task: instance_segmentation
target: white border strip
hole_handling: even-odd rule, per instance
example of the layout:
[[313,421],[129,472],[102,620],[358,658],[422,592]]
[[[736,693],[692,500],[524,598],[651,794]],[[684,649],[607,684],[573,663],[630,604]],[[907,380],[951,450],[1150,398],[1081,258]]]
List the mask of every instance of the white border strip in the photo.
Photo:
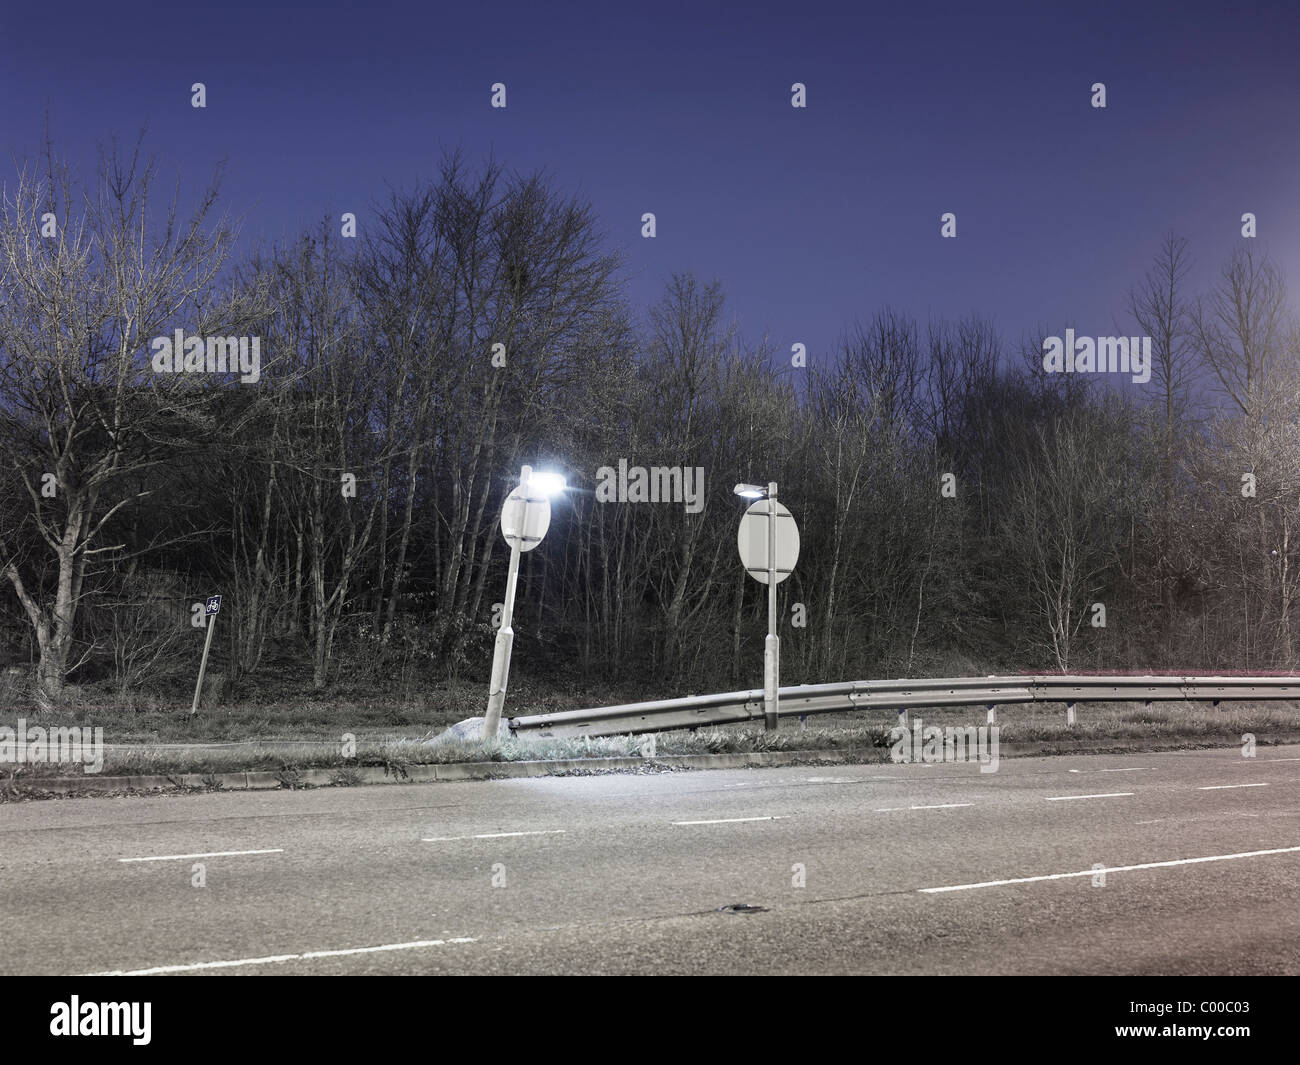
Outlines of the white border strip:
[[85,975],[94,976],[142,976],[281,963],[288,961],[348,956],[373,953],[417,949],[452,944],[474,943],[477,939],[462,937],[445,940],[416,941],[368,947],[318,951],[272,956],[164,966],[135,970],[119,970]]
[[1232,860],[1246,858],[1300,852],[1300,846],[1285,848],[1148,863],[1085,870],[1081,871],[940,887],[917,889],[919,893],[943,893],[981,888],[1092,876],[1099,872],[1112,873]]

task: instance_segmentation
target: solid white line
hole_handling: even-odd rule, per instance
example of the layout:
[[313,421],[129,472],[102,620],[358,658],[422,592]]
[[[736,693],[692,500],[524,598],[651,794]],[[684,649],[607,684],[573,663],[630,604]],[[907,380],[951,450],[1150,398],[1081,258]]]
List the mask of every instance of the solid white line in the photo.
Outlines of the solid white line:
[[912,810],[919,810],[942,809],[964,807],[968,807],[974,805],[971,803],[954,803],[950,804],[922,805],[915,805],[907,807],[889,808],[883,808],[875,810],[874,812],[892,812]]
[[423,842],[433,842],[454,841],[472,839],[487,839],[528,836],[550,834],[565,834],[566,830],[537,830],[535,831],[526,831],[480,834],[470,836],[426,838],[422,839]]
[[1247,784],[1230,785],[1214,786],[1202,786],[1196,790],[1224,790],[1240,788],[1247,788],[1269,786],[1268,783],[1251,783]]
[[307,952],[303,953],[165,966],[134,970],[120,970],[86,975],[97,976],[140,976],[281,963],[288,961],[346,956],[380,952],[416,949],[442,945],[472,943],[477,941],[472,938],[455,938],[446,940],[417,941],[368,947]]
[[736,823],[745,822],[764,821],[782,819],[777,816],[765,816],[761,817],[753,817],[709,820],[677,821],[672,822],[673,825],[702,825]]
[[216,852],[132,858],[121,858],[117,860],[124,863],[170,860],[183,860],[218,857],[278,853],[282,853],[284,848],[275,848],[275,849]]
[[1099,794],[1074,795],[1051,797],[1046,797],[1046,801],[1066,801],[1080,799],[1089,799],[1111,797],[1130,797],[1135,793],[1101,793]]
[[1097,872],[1114,873],[1231,860],[1245,858],[1300,852],[1300,846],[1285,848],[1147,863],[1067,873],[1044,875],[941,887],[917,889],[921,893],[938,893],[1079,877],[1094,876]]

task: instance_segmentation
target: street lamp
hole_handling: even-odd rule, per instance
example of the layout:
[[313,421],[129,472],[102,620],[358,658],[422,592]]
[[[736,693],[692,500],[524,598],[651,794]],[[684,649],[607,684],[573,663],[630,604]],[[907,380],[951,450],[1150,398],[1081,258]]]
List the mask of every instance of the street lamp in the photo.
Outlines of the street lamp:
[[550,521],[550,498],[564,491],[566,484],[562,475],[546,472],[534,473],[529,465],[521,467],[519,486],[508,495],[502,510],[501,521],[502,531],[511,549],[501,626],[496,637],[488,701],[483,728],[483,740],[496,738],[505,699],[513,640],[512,618],[521,552],[534,549],[544,536]]
[[[753,577],[768,584],[768,632],[765,643],[764,668],[764,706],[765,728],[774,731],[779,725],[779,638],[777,634],[777,614],[776,585],[793,571],[799,548],[798,528],[788,510],[777,502],[777,483],[771,482],[766,486],[738,483],[732,491],[739,497],[756,501],[746,510],[738,534],[738,544],[742,562]],[[777,522],[783,519],[790,520],[790,534],[778,541]],[[761,530],[754,523],[766,519],[766,528]],[[757,501],[766,500],[766,507],[760,507]]]
[[566,489],[567,485],[565,478],[560,474],[552,472],[533,472],[529,482],[531,492],[549,499],[558,495]]

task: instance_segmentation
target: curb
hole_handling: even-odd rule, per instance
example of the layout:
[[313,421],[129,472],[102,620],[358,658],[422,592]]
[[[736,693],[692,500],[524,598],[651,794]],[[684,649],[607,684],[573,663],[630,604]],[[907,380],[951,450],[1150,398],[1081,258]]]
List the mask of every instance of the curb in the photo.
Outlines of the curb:
[[727,769],[802,764],[871,762],[872,747],[848,751],[753,752],[704,755],[671,755],[654,758],[628,757],[498,762],[475,762],[413,765],[404,767],[352,766],[296,770],[157,775],[97,776],[33,779],[18,786],[28,795],[103,795],[160,791],[273,790],[367,784],[422,783],[521,778],[560,775],[583,775],[636,770],[654,766],[682,769]]
[[[230,772],[198,774],[66,777],[13,782],[25,797],[109,795],[152,792],[282,790],[320,787],[445,782],[627,772],[652,767],[687,770],[753,768],[800,765],[889,763],[883,747],[844,750],[821,750],[668,755],[653,758],[625,757],[492,762],[435,763],[404,766],[342,766],[299,770]],[[1192,749],[1186,745],[1149,747],[1142,751],[1124,748],[1113,741],[1085,741],[1067,750],[1043,750],[1055,744],[1045,742],[1002,746],[1001,757],[1067,756],[1071,754],[1110,753],[1136,754]],[[1237,746],[1229,743],[1206,743],[1206,747]]]

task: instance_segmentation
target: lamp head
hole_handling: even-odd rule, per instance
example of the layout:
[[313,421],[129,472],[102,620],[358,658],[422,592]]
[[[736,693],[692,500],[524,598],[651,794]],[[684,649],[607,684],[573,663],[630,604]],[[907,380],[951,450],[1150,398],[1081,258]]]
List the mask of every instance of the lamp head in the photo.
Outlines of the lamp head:
[[554,497],[565,491],[567,484],[563,475],[552,472],[538,472],[532,474],[529,480],[529,490],[548,497]]

